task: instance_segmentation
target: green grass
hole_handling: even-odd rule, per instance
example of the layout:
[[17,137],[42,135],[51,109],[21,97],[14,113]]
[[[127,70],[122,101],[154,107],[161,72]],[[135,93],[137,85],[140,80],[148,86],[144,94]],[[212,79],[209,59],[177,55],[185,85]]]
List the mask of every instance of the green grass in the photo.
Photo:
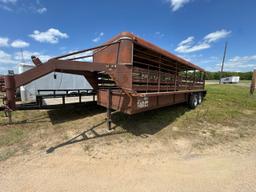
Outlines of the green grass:
[[25,130],[21,128],[8,128],[10,129],[6,130],[4,134],[0,135],[0,147],[3,146],[8,146],[13,144],[18,143],[26,136]]
[[[256,136],[256,96],[250,96],[248,87],[233,85],[207,85],[207,94],[202,104],[194,110],[190,110],[184,105],[177,105],[129,116],[121,113],[117,113],[113,115],[113,123],[117,128],[129,132],[123,136],[117,134],[116,137],[129,140],[139,136],[152,135],[161,140],[170,136],[175,138],[182,137],[187,137],[196,140],[195,146],[200,148],[211,145],[229,142],[233,142],[239,139],[245,139]],[[45,150],[45,148],[50,146],[49,141],[57,140],[54,142],[59,143],[67,140],[69,136],[68,132],[75,130],[76,133],[80,133],[88,127],[97,124],[105,118],[105,109],[99,108],[84,108],[71,108],[60,110],[54,110],[48,111],[44,110],[22,111],[13,112],[14,124],[10,125],[6,124],[7,120],[1,113],[0,120],[0,160],[4,160],[20,152],[25,152],[30,150],[32,146],[41,143],[35,150]]]
[[14,156],[16,154],[17,150],[15,149],[9,149],[7,150],[2,150],[0,153],[0,161],[2,161],[6,160],[12,156]]
[[[231,125],[231,126],[241,118],[246,117],[252,116],[255,114],[256,106],[256,97],[249,94],[249,89],[245,87],[239,87],[235,85],[207,85],[207,91],[208,93],[204,101],[200,107],[194,111],[192,111],[186,115],[188,119],[189,123],[196,123],[192,119],[202,122],[206,121],[206,122],[214,124],[219,123],[223,125]],[[251,115],[247,112],[252,113]]]
[[256,136],[256,97],[249,94],[249,88],[233,85],[207,85],[207,95],[203,103],[195,109],[187,112],[176,120],[172,125],[173,126],[178,128],[178,130],[171,133],[176,137],[189,137],[197,141],[197,147],[202,148],[209,145],[220,144],[222,143],[233,142],[239,139],[245,139]]
[[250,84],[251,82],[251,80],[240,80],[240,83],[246,83]]

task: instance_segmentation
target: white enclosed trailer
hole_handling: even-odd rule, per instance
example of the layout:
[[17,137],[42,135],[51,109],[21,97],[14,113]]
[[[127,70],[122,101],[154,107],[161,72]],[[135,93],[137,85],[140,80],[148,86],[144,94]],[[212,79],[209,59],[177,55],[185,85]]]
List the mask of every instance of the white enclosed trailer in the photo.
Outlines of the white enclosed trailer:
[[238,76],[231,76],[229,77],[221,78],[221,83],[225,84],[226,83],[239,83],[240,79],[240,77]]
[[[56,89],[54,90],[63,89],[92,89],[91,85],[87,81],[84,76],[78,75],[60,73],[56,72],[57,73],[51,73],[40,78],[24,86],[20,86],[20,93],[22,102],[31,102],[36,101],[36,96],[38,92],[39,89]],[[33,68],[34,66],[22,63],[18,65],[18,71],[19,73],[23,73],[23,72]]]

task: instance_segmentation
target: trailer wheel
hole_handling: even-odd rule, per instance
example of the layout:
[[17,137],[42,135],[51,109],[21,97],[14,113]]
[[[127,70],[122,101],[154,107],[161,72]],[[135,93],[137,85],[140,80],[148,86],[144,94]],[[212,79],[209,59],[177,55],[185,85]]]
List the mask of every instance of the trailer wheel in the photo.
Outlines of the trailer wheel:
[[198,101],[197,94],[191,94],[189,98],[189,106],[191,109],[195,109],[198,104]]
[[198,100],[198,104],[201,104],[202,102],[202,93],[200,91],[197,96]]

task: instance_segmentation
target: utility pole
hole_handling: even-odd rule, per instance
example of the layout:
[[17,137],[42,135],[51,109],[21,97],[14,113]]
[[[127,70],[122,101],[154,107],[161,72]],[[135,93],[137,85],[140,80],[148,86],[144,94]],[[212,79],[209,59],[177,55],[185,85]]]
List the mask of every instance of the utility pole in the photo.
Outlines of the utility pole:
[[223,73],[224,65],[226,56],[227,46],[227,44],[229,43],[225,42],[225,45],[223,58],[221,68],[219,80],[219,84],[221,84],[221,80]]
[[23,49],[21,47],[21,62],[24,63],[25,63],[25,61],[23,53]]

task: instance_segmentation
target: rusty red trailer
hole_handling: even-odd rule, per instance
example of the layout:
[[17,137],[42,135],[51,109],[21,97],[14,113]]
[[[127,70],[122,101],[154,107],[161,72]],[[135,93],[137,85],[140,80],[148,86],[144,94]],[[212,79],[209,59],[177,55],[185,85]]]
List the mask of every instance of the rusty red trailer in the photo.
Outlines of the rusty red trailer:
[[[96,47],[75,52],[53,58],[44,63],[41,62],[39,58],[32,56],[32,60],[36,67],[21,74],[10,75],[4,76],[0,82],[2,86],[2,90],[6,92],[6,100],[5,105],[8,110],[16,110],[15,97],[15,92],[17,88],[43,76],[51,72],[58,72],[82,75],[86,78],[93,88],[97,93],[97,103],[107,108],[117,110],[129,114],[133,114],[154,109],[179,103],[188,102],[193,109],[197,104],[201,103],[202,98],[205,94],[205,70],[151,43],[128,32],[123,32],[101,45]],[[92,61],[85,60],[92,56]]]

